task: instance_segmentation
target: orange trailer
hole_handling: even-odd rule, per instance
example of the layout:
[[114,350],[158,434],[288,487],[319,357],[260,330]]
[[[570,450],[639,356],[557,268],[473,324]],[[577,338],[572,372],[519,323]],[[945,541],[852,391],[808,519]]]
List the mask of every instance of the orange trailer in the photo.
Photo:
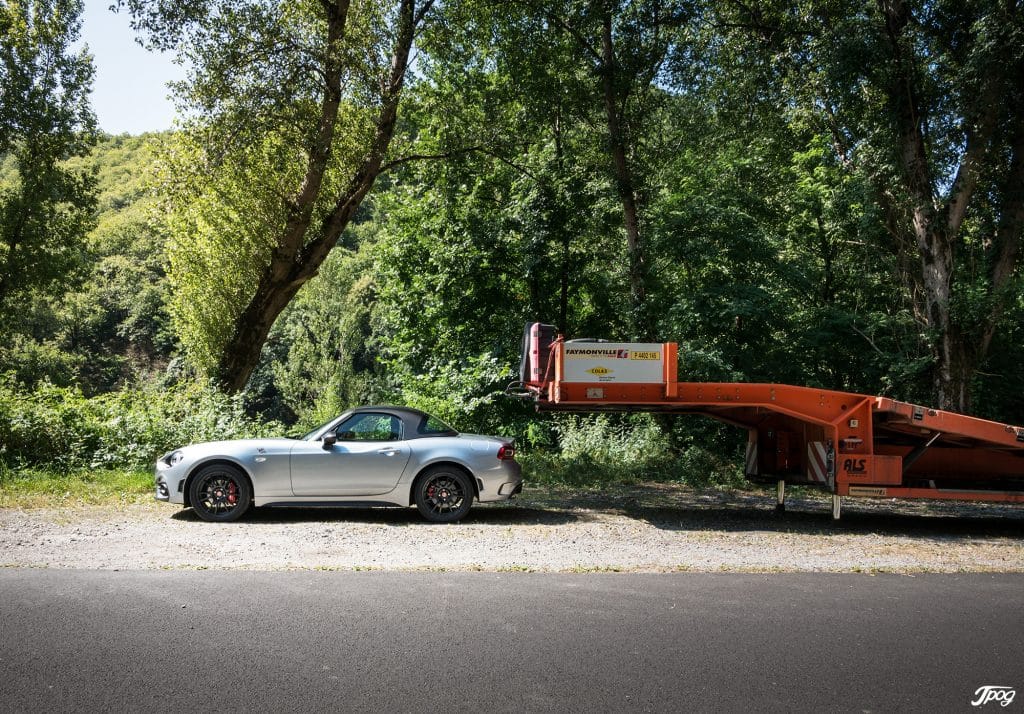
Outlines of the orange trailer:
[[675,343],[636,344],[595,341],[566,341],[548,326],[528,325],[524,340],[522,380],[513,387],[534,400],[538,411],[601,412],[643,411],[676,414],[700,414],[747,430],[745,476],[752,481],[777,484],[778,508],[784,508],[786,483],[814,486],[832,493],[833,517],[839,519],[842,497],[927,498],[1024,503],[1024,428],[868,395],[775,384],[677,382],[678,349]]

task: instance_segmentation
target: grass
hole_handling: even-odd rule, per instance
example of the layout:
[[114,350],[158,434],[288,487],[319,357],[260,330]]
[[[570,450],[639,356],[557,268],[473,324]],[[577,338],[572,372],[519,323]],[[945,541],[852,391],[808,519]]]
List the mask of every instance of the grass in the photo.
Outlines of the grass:
[[[551,488],[564,487],[593,490],[652,481],[682,483],[700,487],[714,484],[729,487],[743,484],[730,465],[684,458],[679,459],[655,458],[645,461],[628,462],[565,456],[541,452],[519,455],[527,485]],[[146,502],[152,499],[153,477],[149,471],[128,469],[83,469],[67,472],[43,467],[11,468],[0,462],[0,508],[32,508],[68,505],[113,505]]]
[[0,465],[0,508],[28,508],[51,507],[66,505],[106,505],[139,503],[152,499],[153,477],[150,472],[142,470],[84,470],[67,473],[54,472],[41,469],[10,469]]

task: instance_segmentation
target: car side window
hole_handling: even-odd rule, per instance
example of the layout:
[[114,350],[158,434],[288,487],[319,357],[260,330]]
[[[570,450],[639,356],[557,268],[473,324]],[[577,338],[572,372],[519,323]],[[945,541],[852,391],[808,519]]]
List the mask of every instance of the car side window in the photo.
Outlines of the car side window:
[[337,427],[336,432],[339,441],[396,441],[402,439],[402,423],[397,417],[391,415],[374,413],[360,413],[352,416]]
[[450,434],[455,431],[449,426],[435,417],[428,415],[425,418],[420,428],[420,433],[426,435],[431,435]]

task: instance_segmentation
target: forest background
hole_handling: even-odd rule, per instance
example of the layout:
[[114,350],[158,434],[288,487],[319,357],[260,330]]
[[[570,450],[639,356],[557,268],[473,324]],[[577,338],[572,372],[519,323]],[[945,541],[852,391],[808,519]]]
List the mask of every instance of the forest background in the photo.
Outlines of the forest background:
[[1015,0],[701,2],[410,0],[119,2],[143,44],[182,56],[190,73],[175,89],[181,120],[173,132],[140,136],[102,136],[90,108],[91,57],[73,48],[82,4],[73,0],[18,0],[0,8],[0,482],[43,493],[68,495],[73,482],[128,493],[148,489],[147,468],[163,451],[197,440],[301,432],[355,404],[400,402],[432,411],[461,430],[515,436],[532,479],[586,484],[646,478],[737,484],[743,436],[726,426],[687,417],[541,415],[501,393],[517,376],[522,326],[534,319],[555,324],[568,336],[680,342],[680,380],[780,382],[887,396],[1024,424],[1024,294],[1021,289],[1020,239],[1024,218],[1024,14]]

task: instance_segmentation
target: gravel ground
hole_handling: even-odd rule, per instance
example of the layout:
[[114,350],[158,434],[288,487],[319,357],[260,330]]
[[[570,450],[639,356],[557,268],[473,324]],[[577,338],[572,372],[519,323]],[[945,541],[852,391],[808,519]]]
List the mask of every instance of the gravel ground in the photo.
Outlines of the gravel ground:
[[0,567],[84,568],[89,569],[208,569],[289,570],[305,569],[603,571],[735,571],[958,572],[977,571],[1024,572],[1024,508],[944,502],[845,499],[843,521],[832,522],[829,502],[816,493],[791,496],[786,513],[776,515],[770,491],[703,491],[667,484],[643,484],[597,491],[577,491],[528,488],[521,498],[507,504],[476,505],[462,523],[445,526],[427,524],[411,509],[259,509],[237,524],[213,524],[200,521],[190,511],[168,504],[40,509],[0,509]]

